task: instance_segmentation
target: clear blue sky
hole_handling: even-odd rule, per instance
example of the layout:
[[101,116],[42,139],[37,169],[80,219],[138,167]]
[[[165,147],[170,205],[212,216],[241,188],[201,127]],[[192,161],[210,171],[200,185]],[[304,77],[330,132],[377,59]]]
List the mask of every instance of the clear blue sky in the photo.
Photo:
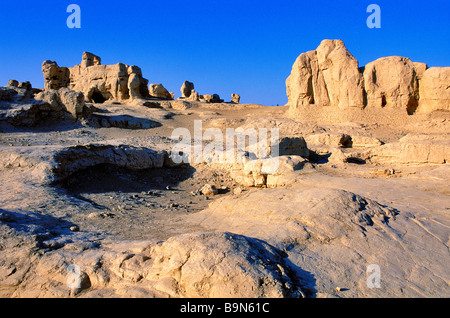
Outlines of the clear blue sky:
[[[192,81],[200,94],[217,93],[228,102],[232,93],[240,93],[243,104],[252,102],[273,105],[286,103],[285,81],[297,56],[318,46],[322,39],[342,39],[351,53],[357,58],[362,66],[380,57],[394,55],[406,56],[415,61],[425,62],[430,66],[450,66],[450,0],[347,0],[312,0],[202,1],[193,0],[179,1],[151,0],[105,1],[63,0],[41,1],[0,1],[0,28],[2,35],[0,54],[0,85],[6,85],[9,79],[28,80],[36,87],[44,87],[40,64],[48,59],[57,61],[60,66],[73,66],[80,63],[83,50],[101,56],[103,65],[121,62],[142,67],[143,75],[152,83],[161,83],[179,97],[181,84],[186,80]],[[67,16],[66,9],[71,2],[81,6],[81,29],[69,29],[66,25]],[[366,26],[367,6],[373,2],[381,7],[381,29],[370,29]]]

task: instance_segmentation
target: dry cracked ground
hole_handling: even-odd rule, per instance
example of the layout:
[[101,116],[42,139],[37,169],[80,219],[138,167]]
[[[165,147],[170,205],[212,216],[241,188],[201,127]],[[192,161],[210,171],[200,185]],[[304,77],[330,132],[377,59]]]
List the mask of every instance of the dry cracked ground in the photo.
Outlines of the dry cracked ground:
[[[447,113],[412,118],[401,126],[389,123],[330,122],[288,118],[286,107],[268,107],[256,105],[212,104],[193,104],[190,108],[181,110],[112,104],[97,104],[92,121],[60,121],[29,128],[18,128],[2,122],[0,138],[0,297],[11,297],[449,297],[450,260],[449,247],[449,190],[450,168],[448,164],[450,120]],[[185,127],[194,133],[194,120],[201,120],[204,128],[278,128],[280,133],[280,169],[273,173],[248,163],[229,165],[206,159],[200,163],[176,165],[171,159],[170,152],[176,142],[170,137],[174,128]]]

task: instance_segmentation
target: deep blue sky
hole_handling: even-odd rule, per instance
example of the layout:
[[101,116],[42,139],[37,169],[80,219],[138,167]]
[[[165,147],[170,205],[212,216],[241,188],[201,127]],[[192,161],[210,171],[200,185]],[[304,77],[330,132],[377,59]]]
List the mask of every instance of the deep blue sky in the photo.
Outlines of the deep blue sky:
[[[273,105],[286,103],[285,81],[297,56],[318,46],[322,39],[342,39],[351,53],[358,59],[361,66],[383,56],[397,55],[409,57],[414,61],[426,62],[430,66],[450,66],[450,0],[444,0],[350,0],[346,1],[332,0],[256,0],[223,1],[215,0],[201,1],[191,0],[179,1],[149,0],[105,1],[63,0],[41,1],[0,1],[0,28],[2,35],[0,54],[0,85],[6,85],[9,79],[28,80],[36,87],[44,87],[40,64],[48,59],[57,61],[60,66],[73,66],[80,63],[83,50],[101,56],[103,65],[121,62],[142,67],[143,75],[152,83],[161,83],[179,97],[181,84],[186,80],[192,81],[200,94],[217,93],[226,101],[231,100],[231,93],[240,93],[242,103],[256,103]],[[370,29],[366,26],[367,6],[372,3],[381,5],[381,29]],[[68,29],[66,8],[71,2],[81,6],[81,29]]]

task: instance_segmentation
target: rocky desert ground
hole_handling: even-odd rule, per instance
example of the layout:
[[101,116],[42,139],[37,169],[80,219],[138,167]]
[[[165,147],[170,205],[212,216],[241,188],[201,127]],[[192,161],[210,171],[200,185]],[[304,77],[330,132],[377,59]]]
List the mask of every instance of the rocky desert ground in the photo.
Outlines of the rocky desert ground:
[[[324,40],[316,50],[300,54],[286,83],[289,104],[277,107],[241,103],[237,93],[226,102],[215,94],[199,94],[192,82],[181,83],[181,97],[177,98],[161,84],[148,82],[139,67],[122,64],[102,65],[100,57],[84,52],[81,64],[71,67],[61,67],[52,60],[41,64],[46,88],[36,89],[29,83],[12,80],[0,90],[0,297],[122,297],[251,298],[358,297],[369,298],[450,297],[449,211],[450,149],[450,67],[429,67],[405,57],[383,57],[362,68],[340,40]],[[212,145],[212,139],[200,138],[208,132],[220,137],[232,129],[245,138],[263,128],[277,133],[270,143],[259,135],[256,144],[266,144],[266,150],[278,149],[275,156],[253,151],[252,137],[242,148],[232,140],[234,162],[219,160],[219,147],[188,162],[175,161],[173,148],[181,143],[172,134],[181,127],[190,133],[180,156]],[[275,161],[278,169],[269,169]]]

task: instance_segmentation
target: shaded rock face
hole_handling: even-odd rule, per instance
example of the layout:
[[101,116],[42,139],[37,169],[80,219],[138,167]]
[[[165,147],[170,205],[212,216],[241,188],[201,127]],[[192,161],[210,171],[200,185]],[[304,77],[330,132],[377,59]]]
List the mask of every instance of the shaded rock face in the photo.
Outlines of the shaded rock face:
[[12,79],[8,81],[8,86],[18,87],[19,84],[17,80],[14,80]]
[[186,81],[185,81],[182,86],[180,90],[182,95],[182,98],[187,98],[191,96],[192,90],[194,90],[194,84],[192,82]]
[[19,85],[20,87],[11,86],[5,87],[0,87],[0,122],[4,121],[16,126],[22,126],[29,127],[37,125],[43,121],[48,120],[58,120],[65,119],[76,120],[81,118],[84,114],[85,101],[82,93],[73,91],[66,88],[58,90],[47,90],[40,92],[33,96],[31,89],[31,85]]
[[142,77],[142,72],[140,68],[136,66],[130,66],[120,63],[113,65],[102,65],[100,57],[84,51],[81,63],[71,68],[59,67],[57,63],[53,61],[44,61],[42,67],[45,83],[45,89],[52,89],[69,88],[83,93],[87,101],[97,103],[102,103],[108,100],[123,100],[141,98],[145,98],[149,96],[147,85],[149,81]]
[[413,62],[406,57],[394,56],[380,58],[359,69],[357,61],[346,48],[342,40],[324,40],[316,50],[303,53],[296,59],[286,83],[288,102],[292,110],[298,109],[309,105],[326,106],[334,106],[333,112],[337,109],[345,109],[384,108],[399,109],[410,115],[416,112],[428,113],[437,110],[448,110],[450,97],[449,85],[450,81],[450,67],[428,68],[425,63]]

